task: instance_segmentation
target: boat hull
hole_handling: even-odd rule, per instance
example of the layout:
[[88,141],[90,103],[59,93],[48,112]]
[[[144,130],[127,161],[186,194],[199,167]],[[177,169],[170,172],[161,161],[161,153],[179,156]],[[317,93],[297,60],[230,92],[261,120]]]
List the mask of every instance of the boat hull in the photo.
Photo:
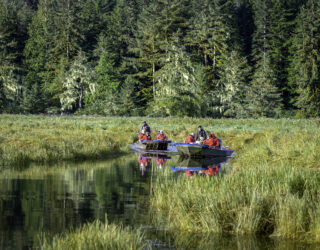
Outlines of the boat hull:
[[179,154],[194,157],[227,157],[232,155],[234,151],[232,150],[228,150],[224,148],[210,148],[210,147],[206,145],[192,144],[176,143],[175,145],[177,149]]
[[137,149],[147,151],[161,150],[159,151],[167,150],[168,148],[168,144],[172,142],[170,141],[166,141],[155,140],[151,141],[142,141],[139,143],[135,143],[134,145]]

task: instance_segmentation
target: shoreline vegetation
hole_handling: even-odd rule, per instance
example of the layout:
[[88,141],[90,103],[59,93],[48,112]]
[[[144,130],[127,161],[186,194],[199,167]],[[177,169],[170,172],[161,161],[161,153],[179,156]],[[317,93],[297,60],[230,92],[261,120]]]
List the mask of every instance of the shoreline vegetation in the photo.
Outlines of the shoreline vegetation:
[[60,236],[54,236],[50,241],[50,237],[45,237],[42,245],[42,249],[52,250],[69,249],[111,249],[109,250],[118,249],[151,249],[151,245],[146,240],[143,234],[139,229],[133,230],[128,227],[119,226],[114,224],[109,224],[108,222],[102,223],[98,221],[94,221],[96,222],[86,224],[81,227],[77,229],[64,234]]
[[[232,169],[231,173],[224,176],[192,178],[182,175],[177,178],[166,168],[162,171],[158,171],[151,198],[151,204],[155,223],[176,235],[180,233],[216,233],[222,235],[259,235],[310,242],[320,242],[320,164],[320,119],[239,119],[224,119],[218,120],[206,118],[201,119],[191,118],[97,117],[80,116],[64,117],[0,115],[0,147],[2,167],[27,166],[32,162],[45,163],[68,160],[106,158],[116,153],[126,153],[130,151],[128,144],[138,141],[138,132],[143,120],[146,120],[151,127],[153,137],[156,130],[163,129],[170,140],[182,141],[200,125],[223,139],[223,144],[235,150],[236,155],[230,162]],[[85,229],[76,230],[79,237]],[[100,233],[100,226],[92,226]],[[68,234],[64,239],[68,239]]]
[[154,194],[151,198],[152,207],[156,212],[155,221],[170,231],[179,233],[184,232],[213,233],[230,235],[261,235],[285,239],[299,240],[307,242],[320,242],[320,174],[319,170],[320,154],[320,133],[318,120],[289,120],[281,122],[274,119],[274,128],[252,133],[245,129],[234,138],[232,146],[237,154],[230,162],[232,169],[231,174],[220,177],[188,178],[182,175],[175,179],[170,172],[159,172],[156,184],[154,184]]

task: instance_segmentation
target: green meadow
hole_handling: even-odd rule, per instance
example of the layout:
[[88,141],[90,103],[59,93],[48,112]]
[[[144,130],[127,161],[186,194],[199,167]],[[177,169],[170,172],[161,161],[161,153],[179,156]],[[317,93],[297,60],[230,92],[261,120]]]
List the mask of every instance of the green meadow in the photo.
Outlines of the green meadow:
[[[241,120],[229,119],[163,118],[128,117],[52,116],[22,116],[0,115],[0,162],[2,170],[13,168],[31,168],[33,163],[49,164],[59,161],[100,160],[131,152],[129,144],[138,141],[138,132],[143,120],[146,120],[151,127],[153,137],[157,129],[163,129],[171,140],[182,142],[190,132],[195,132],[198,125],[202,125],[207,130],[214,132],[223,140],[223,144],[235,150],[236,155],[230,162],[231,172],[222,176],[190,178],[184,175],[175,177],[169,168],[157,169],[157,177],[153,185],[153,194],[150,198],[154,224],[164,227],[178,239],[184,235],[192,233],[246,236],[268,236],[280,239],[292,239],[307,242],[320,242],[320,120],[266,119],[245,119]],[[84,236],[85,241],[100,242],[94,238],[99,231],[104,238],[103,229],[108,224],[92,224],[46,243],[45,248],[76,247],[80,245],[62,245],[71,242],[79,243]],[[131,248],[139,248],[143,245],[138,245]],[[137,231],[130,231],[135,235]],[[84,233],[88,231],[97,233]],[[92,239],[86,239],[92,235]]]

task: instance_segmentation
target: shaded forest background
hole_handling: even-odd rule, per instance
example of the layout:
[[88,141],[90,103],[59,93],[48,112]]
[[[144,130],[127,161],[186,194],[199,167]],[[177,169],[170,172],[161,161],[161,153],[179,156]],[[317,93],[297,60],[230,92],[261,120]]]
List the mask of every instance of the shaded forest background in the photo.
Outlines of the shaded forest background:
[[320,62],[320,2],[315,0],[104,0],[0,0],[0,111],[6,113],[79,113],[109,115],[126,115],[222,117],[316,117],[320,115],[320,81],[319,76]]

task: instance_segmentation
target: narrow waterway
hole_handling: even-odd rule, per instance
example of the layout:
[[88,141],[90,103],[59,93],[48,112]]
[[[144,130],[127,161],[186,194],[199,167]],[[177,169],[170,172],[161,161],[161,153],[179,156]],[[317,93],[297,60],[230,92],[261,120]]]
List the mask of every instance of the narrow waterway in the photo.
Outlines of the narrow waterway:
[[208,175],[212,177],[214,182],[215,176],[222,176],[231,172],[231,167],[226,164],[226,159],[217,159],[212,161],[177,158],[177,156],[149,157],[136,154],[126,156],[101,162],[87,162],[79,164],[61,164],[54,166],[33,166],[25,170],[7,170],[0,172],[0,249],[34,249],[39,248],[44,235],[51,235],[60,234],[72,228],[76,228],[84,223],[93,221],[97,219],[132,226],[143,230],[155,249],[196,249],[300,249],[310,247],[305,244],[287,241],[275,241],[268,238],[221,237],[209,235],[190,234],[176,238],[162,229],[152,225],[149,208],[149,197],[157,171],[169,171],[176,175],[183,175],[187,178],[194,178],[198,176]]

